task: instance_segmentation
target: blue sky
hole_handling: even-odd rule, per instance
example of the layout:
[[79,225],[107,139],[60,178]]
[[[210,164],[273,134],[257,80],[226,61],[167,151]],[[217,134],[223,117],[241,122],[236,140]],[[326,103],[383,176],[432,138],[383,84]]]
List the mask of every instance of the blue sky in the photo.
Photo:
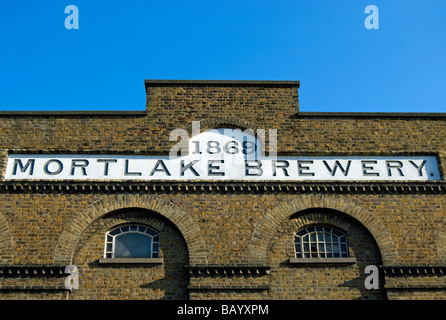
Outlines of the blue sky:
[[[145,110],[144,79],[300,80],[300,111],[360,112],[446,112],[446,0],[407,1],[385,0],[347,0],[189,1],[90,1],[83,0],[25,1],[0,1],[0,110]],[[67,30],[63,22],[68,15],[64,11],[67,5],[76,5],[79,10],[79,29]],[[364,22],[368,15],[364,12],[366,5],[376,5],[379,10],[379,29],[365,29]]]

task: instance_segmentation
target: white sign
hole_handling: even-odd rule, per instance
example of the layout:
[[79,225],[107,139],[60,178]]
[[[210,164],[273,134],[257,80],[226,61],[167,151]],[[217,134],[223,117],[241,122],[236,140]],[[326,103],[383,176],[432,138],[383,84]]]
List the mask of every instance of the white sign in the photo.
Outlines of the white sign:
[[[441,180],[436,157],[432,156],[268,156],[262,155],[261,144],[255,137],[230,129],[208,130],[188,140],[188,154],[184,156],[125,155],[57,154],[10,154],[8,158],[5,180],[96,180],[105,181],[128,180],[185,180],[190,181],[195,180],[260,181],[304,181],[313,180],[336,181],[416,181]],[[221,130],[230,130],[229,134]]]

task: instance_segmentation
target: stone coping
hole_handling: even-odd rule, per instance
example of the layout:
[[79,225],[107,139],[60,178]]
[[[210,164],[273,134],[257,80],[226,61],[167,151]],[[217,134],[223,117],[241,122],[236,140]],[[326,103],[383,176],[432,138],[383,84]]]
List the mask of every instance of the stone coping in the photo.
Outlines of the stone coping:
[[[60,116],[65,117],[135,117],[143,117],[147,116],[147,111],[143,110],[127,110],[129,111],[121,110],[57,110],[53,111],[35,110],[18,111],[14,110],[8,111],[0,111],[0,117],[56,117]],[[303,111],[291,115],[291,119],[306,118],[371,118],[408,118],[416,120],[421,119],[446,119],[446,113],[418,113],[414,112],[410,113],[388,112],[307,112]]]
[[284,86],[289,87],[300,87],[300,81],[274,80],[178,80],[156,79],[145,79],[145,87],[158,86],[222,86],[263,86],[282,87]]

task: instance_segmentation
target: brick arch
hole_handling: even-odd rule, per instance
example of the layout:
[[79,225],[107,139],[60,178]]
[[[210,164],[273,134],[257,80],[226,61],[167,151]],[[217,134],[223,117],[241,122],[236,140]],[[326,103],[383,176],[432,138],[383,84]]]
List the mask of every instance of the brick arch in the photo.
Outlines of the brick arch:
[[[226,127],[235,129],[246,130],[252,130],[254,136],[258,127],[252,123],[235,117],[215,117],[217,118],[201,120],[200,123],[200,132],[210,129],[222,128]],[[188,129],[188,133],[192,133],[192,124]]]
[[328,212],[325,208],[323,211],[317,211],[314,208],[298,212],[290,216],[289,222],[294,228],[296,232],[306,227],[314,225],[326,225],[334,227],[348,233],[352,224],[350,219],[344,214],[335,210],[329,209]]
[[5,217],[0,212],[0,263],[5,264],[9,264],[13,262],[14,254],[14,242],[11,231],[9,227],[9,224]]
[[296,213],[307,209],[316,208],[323,208],[332,209],[343,213],[357,220],[371,233],[378,245],[382,257],[383,265],[389,265],[396,264],[398,260],[398,254],[393,240],[390,233],[378,218],[354,202],[345,198],[336,196],[318,196],[304,195],[284,202],[278,205],[268,212],[256,226],[249,244],[248,253],[248,258],[251,263],[266,263],[267,259],[267,249],[273,234],[282,221],[289,218]]
[[109,213],[120,209],[131,208],[146,209],[157,213],[163,216],[172,222],[180,231],[186,242],[189,252],[189,258],[190,264],[206,264],[206,250],[204,242],[202,239],[200,229],[193,219],[185,212],[173,203],[153,195],[142,195],[138,194],[132,195],[125,194],[109,196],[93,203],[88,206],[78,215],[74,217],[60,236],[55,251],[54,262],[58,264],[71,264],[75,248],[84,231],[97,219]]

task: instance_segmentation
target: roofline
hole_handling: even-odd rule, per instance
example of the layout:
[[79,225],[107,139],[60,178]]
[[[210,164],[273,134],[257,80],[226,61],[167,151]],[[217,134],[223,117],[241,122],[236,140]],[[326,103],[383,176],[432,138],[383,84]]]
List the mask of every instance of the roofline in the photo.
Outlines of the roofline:
[[446,113],[427,113],[405,112],[299,112],[292,116],[293,119],[300,118],[310,117],[327,118],[446,118]]
[[264,80],[175,80],[153,79],[146,79],[145,84],[146,88],[152,86],[171,86],[180,85],[203,86],[261,86],[284,87],[295,87],[299,88],[300,84],[300,81],[286,81]]
[[146,111],[108,111],[82,110],[77,111],[0,111],[0,117],[18,117],[22,116],[27,117],[39,117],[52,116],[75,117],[79,116],[84,117],[98,117],[117,116],[124,117],[122,116],[135,117],[139,117],[148,115]]

